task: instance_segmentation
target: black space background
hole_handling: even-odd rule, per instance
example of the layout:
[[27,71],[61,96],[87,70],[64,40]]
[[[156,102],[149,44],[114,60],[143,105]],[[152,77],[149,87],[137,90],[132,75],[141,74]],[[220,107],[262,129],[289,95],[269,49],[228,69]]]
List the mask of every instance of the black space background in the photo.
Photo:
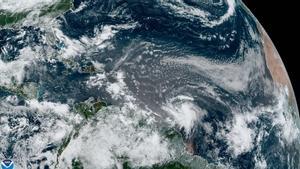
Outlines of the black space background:
[[298,60],[300,61],[299,55],[300,47],[300,43],[299,34],[300,30],[299,28],[300,16],[299,18],[300,9],[296,2],[292,2],[279,0],[242,0],[246,5],[252,12],[263,26],[271,38],[277,49],[284,63],[290,77],[296,96],[298,103],[298,107],[300,104],[300,76],[298,73],[300,66]]

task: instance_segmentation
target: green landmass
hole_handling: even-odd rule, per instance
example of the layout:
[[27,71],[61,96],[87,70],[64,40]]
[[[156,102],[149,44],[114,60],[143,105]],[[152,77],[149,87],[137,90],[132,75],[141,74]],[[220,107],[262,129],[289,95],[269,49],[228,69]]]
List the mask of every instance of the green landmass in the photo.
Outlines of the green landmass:
[[169,129],[163,132],[165,137],[170,140],[172,140],[176,138],[182,138],[182,136],[176,129],[172,128],[170,129]]
[[[39,16],[41,17],[47,15],[53,15],[55,18],[55,16],[64,12],[72,8],[73,6],[73,0],[62,0],[50,6],[47,6],[41,9]],[[32,11],[27,11],[15,13],[10,12],[2,10],[0,10],[0,26],[2,26],[11,25],[16,23],[27,17],[27,15]]]
[[4,86],[0,86],[0,91],[2,91],[12,94],[16,94],[18,96],[25,98],[27,98],[26,92],[25,94],[20,88],[9,88]]
[[72,8],[73,6],[73,0],[61,0],[61,1],[57,3],[50,6],[46,7],[41,10],[40,16],[42,16],[50,14],[58,14],[66,11]]
[[28,14],[27,12],[19,13],[15,13],[0,11],[0,26],[3,26],[12,24],[16,23],[25,18],[26,18],[27,14]]
[[83,165],[81,161],[77,159],[73,159],[72,162],[72,169],[84,169]]
[[190,169],[190,167],[184,165],[179,162],[171,162],[166,164],[160,165],[155,165],[151,168],[154,169]]
[[[141,167],[137,169],[191,169],[190,167],[182,164],[180,162],[174,161],[175,162],[170,162],[163,164],[158,164],[154,165],[151,167]],[[123,165],[123,169],[135,169],[131,167],[129,162],[124,162]]]
[[68,145],[69,144],[71,140],[71,136],[68,137],[64,140],[62,145],[60,147],[58,151],[58,155],[57,156],[59,157]]
[[93,116],[100,110],[104,107],[108,106],[107,105],[106,103],[101,101],[97,99],[95,100],[92,98],[84,102],[81,102],[75,105],[75,108],[76,112],[80,113],[82,115],[87,119]]
[[28,99],[32,99],[36,98],[37,92],[38,90],[36,85],[32,83],[28,83],[30,84],[24,84],[20,85],[16,84],[12,84],[11,86],[0,86],[0,90],[4,91],[8,93],[16,95],[22,98]]
[[80,71],[82,72],[80,73],[92,74],[96,72],[96,67],[95,69],[94,65],[86,65],[82,67]]

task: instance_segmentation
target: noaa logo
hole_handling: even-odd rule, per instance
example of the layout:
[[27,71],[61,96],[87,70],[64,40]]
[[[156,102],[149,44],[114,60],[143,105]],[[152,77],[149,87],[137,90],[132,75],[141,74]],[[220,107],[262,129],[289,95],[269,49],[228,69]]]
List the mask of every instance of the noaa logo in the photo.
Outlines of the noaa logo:
[[1,164],[1,169],[14,169],[14,164],[12,160],[10,160],[6,159],[8,160],[3,160]]

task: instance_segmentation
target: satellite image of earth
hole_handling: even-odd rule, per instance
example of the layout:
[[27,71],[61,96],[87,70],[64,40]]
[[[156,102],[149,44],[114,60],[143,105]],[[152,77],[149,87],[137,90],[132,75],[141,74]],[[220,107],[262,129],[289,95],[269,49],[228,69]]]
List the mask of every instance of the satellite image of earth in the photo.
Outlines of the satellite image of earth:
[[260,24],[240,0],[0,0],[0,160],[8,159],[13,160],[16,169],[300,169],[300,119],[295,97],[289,78],[281,59],[272,42]]

